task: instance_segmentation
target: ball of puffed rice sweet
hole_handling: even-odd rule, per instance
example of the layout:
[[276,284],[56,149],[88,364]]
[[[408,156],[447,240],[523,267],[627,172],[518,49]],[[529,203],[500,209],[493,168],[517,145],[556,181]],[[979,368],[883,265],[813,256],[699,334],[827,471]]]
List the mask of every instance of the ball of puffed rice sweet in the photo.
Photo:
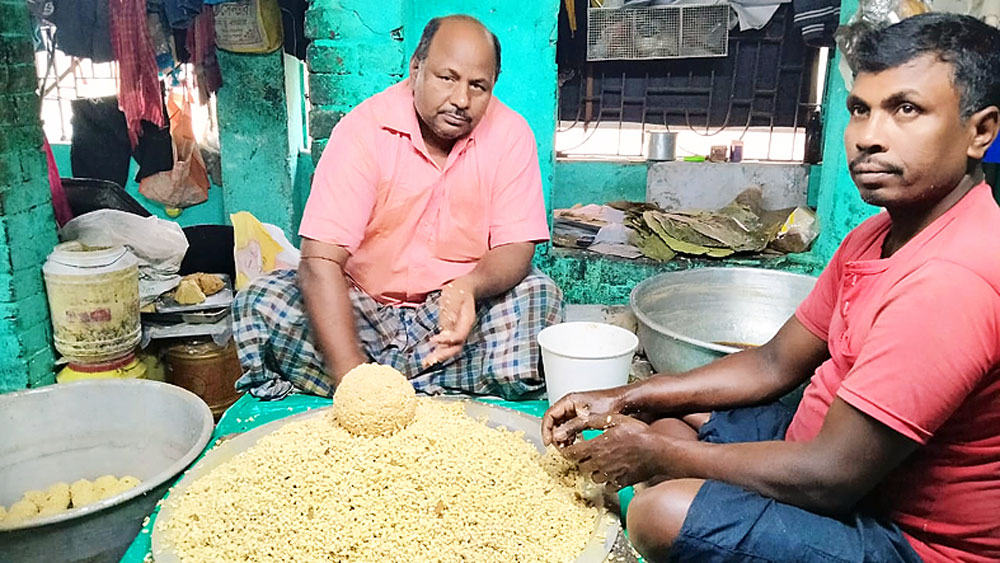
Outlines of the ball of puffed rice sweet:
[[364,436],[384,436],[392,434],[405,427],[413,420],[417,402],[414,388],[400,372],[389,366],[371,363],[360,365],[348,372],[338,386],[334,395],[333,416],[338,423],[353,434]]

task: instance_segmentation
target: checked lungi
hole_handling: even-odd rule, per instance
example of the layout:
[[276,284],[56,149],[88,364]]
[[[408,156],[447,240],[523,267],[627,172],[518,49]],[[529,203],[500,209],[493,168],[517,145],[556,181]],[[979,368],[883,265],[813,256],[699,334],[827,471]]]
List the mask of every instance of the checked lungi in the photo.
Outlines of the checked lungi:
[[[370,361],[393,366],[409,379],[417,391],[430,394],[457,393],[501,396],[510,400],[543,387],[540,371],[540,352],[536,342],[538,331],[563,320],[562,292],[554,282],[536,268],[525,279],[505,294],[477,303],[477,319],[460,353],[442,364],[423,369],[422,361],[434,350],[430,338],[438,332],[439,292],[432,292],[419,307],[393,307],[380,304],[359,289],[351,287],[350,294],[360,347]],[[295,390],[331,397],[334,390],[315,345],[295,271],[279,271],[256,279],[236,297],[233,307],[235,337],[244,374],[237,382],[236,387],[260,399],[278,399]]]

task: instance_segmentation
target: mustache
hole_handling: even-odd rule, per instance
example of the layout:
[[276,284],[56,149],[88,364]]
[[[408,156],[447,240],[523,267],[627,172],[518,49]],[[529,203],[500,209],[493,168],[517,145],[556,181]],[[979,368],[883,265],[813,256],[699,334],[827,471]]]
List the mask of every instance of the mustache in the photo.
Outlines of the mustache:
[[455,110],[442,111],[440,115],[447,115],[459,119],[466,121],[470,120],[468,113],[464,110],[457,109]]
[[898,174],[902,174],[903,170],[900,166],[880,160],[868,154],[861,154],[849,163],[849,168],[850,172],[855,173],[857,168],[863,166],[874,168],[890,173]]

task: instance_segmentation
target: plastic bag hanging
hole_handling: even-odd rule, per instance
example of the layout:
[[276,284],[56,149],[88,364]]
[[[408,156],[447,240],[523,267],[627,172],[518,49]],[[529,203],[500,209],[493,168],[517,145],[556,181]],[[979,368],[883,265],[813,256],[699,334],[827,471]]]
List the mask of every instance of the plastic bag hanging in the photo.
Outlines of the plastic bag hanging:
[[167,101],[174,157],[174,165],[172,170],[158,173],[143,179],[140,183],[139,192],[147,198],[160,203],[169,208],[184,208],[206,201],[208,197],[209,182],[207,173],[193,129],[191,111],[191,95],[188,89],[184,87],[183,91],[171,90]]

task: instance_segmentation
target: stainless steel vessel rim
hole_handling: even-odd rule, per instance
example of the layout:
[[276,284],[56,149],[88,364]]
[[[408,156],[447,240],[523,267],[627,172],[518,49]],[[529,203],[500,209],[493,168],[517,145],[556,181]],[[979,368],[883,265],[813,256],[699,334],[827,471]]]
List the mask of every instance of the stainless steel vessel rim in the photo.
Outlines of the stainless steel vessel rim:
[[0,523],[0,533],[41,527],[62,522],[89,515],[112,507],[149,492],[180,473],[200,455],[208,443],[214,429],[214,420],[208,405],[193,393],[182,388],[165,383],[147,380],[124,379],[120,380],[89,380],[57,384],[0,395],[0,403],[27,395],[58,392],[68,386],[90,386],[94,387],[132,385],[159,385],[168,393],[196,398],[202,410],[202,431],[194,445],[183,457],[152,477],[143,481],[137,486],[122,494],[107,498],[95,503],[50,516],[28,520],[15,526],[5,526]]
[[693,272],[710,271],[737,271],[772,274],[781,276],[814,278],[804,274],[762,268],[740,267],[703,267],[662,273],[646,279],[636,285],[630,293],[629,301],[631,310],[643,324],[665,335],[685,343],[697,346],[718,352],[729,354],[741,351],[740,348],[712,343],[683,335],[652,320],[637,306],[637,295],[643,292],[659,278],[669,275],[685,275]]

